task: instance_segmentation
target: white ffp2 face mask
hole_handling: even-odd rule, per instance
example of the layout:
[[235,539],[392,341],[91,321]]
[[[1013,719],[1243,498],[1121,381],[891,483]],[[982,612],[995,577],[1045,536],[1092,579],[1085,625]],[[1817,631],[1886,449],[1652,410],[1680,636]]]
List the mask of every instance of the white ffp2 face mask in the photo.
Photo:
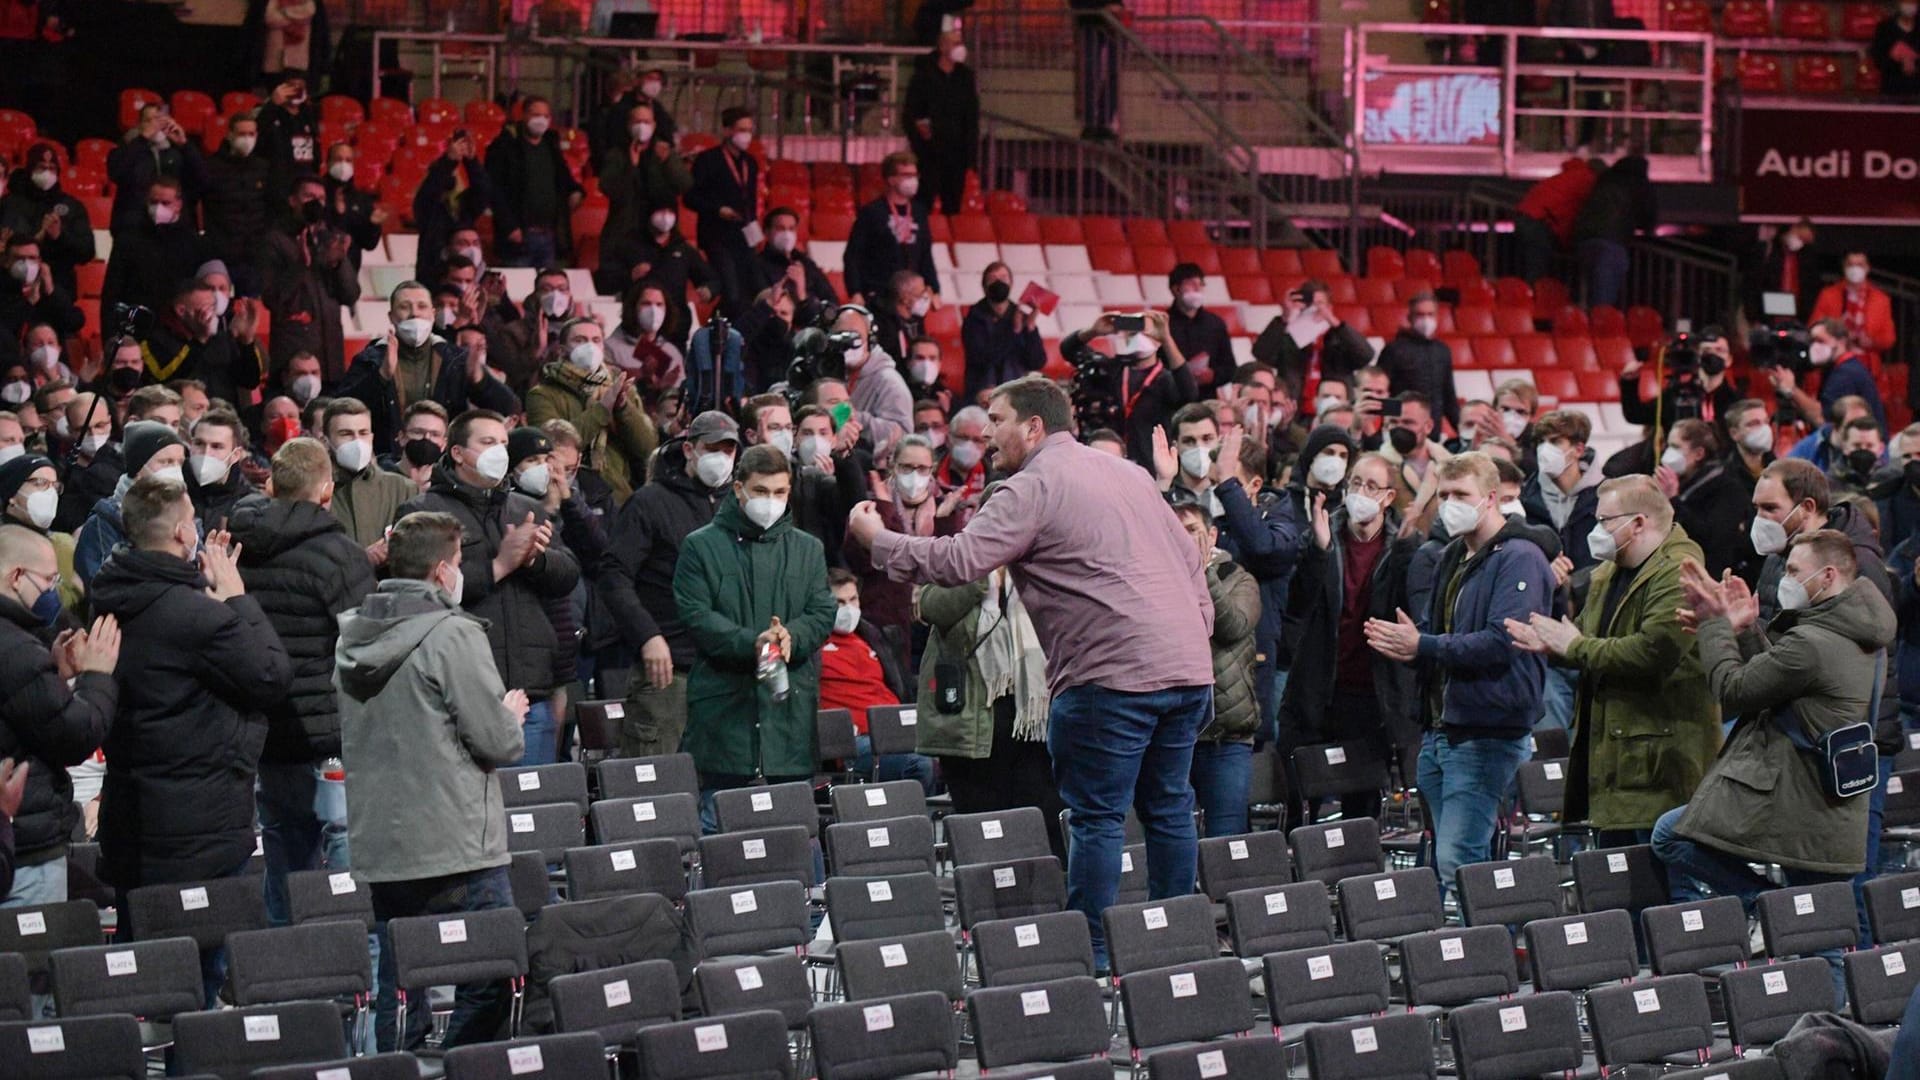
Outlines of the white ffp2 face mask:
[[1471,503],[1456,499],[1449,499],[1442,502],[1439,511],[1441,521],[1450,536],[1457,537],[1465,535],[1473,531],[1479,523],[1484,506],[1479,503]]
[[769,497],[754,497],[746,500],[742,508],[748,519],[763,530],[769,528],[785,514],[788,500]]
[[505,444],[495,444],[482,451],[475,460],[474,467],[477,472],[490,483],[496,484],[506,475],[509,465],[509,453]]
[[857,604],[842,604],[837,607],[834,622],[834,630],[839,633],[848,634],[854,633],[859,624],[861,616],[861,607]]

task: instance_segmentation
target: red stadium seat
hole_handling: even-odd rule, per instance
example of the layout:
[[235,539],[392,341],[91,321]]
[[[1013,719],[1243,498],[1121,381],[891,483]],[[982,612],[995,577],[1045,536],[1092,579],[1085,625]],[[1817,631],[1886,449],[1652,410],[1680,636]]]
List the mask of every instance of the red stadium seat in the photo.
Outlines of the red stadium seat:
[[[1533,373],[1535,389],[1544,397],[1554,399],[1556,405],[1562,402],[1578,400],[1581,393],[1578,380],[1574,372],[1561,368],[1536,366]],[[1525,363],[1524,352],[1522,358]]]
[[1552,319],[1553,331],[1558,337],[1589,336],[1592,331],[1586,311],[1574,305],[1567,305]]
[[1301,257],[1300,249],[1288,248],[1267,248],[1261,252],[1261,266],[1270,275],[1282,275],[1305,276],[1306,272]]
[[1883,5],[1868,2],[1849,2],[1844,6],[1841,20],[1840,37],[1850,41],[1870,41],[1874,38],[1879,24],[1885,14]]
[[1354,278],[1344,275],[1327,277],[1324,281],[1328,288],[1330,300],[1336,304],[1354,304],[1360,302]]
[[1439,333],[1452,334],[1456,332],[1454,317],[1453,305],[1445,303],[1438,303],[1438,329]]
[[1283,302],[1286,297],[1298,288],[1307,280],[1303,274],[1272,274],[1268,275],[1276,302]]
[[1402,277],[1406,272],[1406,260],[1398,250],[1384,245],[1376,245],[1369,248],[1366,253],[1366,276],[1387,282]]
[[1506,336],[1481,336],[1472,338],[1472,347],[1475,358],[1481,366],[1491,368],[1511,368],[1519,365],[1512,341]]
[[1705,0],[1667,0],[1663,13],[1663,27],[1670,31],[1696,33],[1713,33],[1711,7]]
[[1002,244],[1038,245],[1043,242],[1038,217],[1028,213],[1010,213],[1002,215],[995,215],[991,219],[997,241]]
[[1197,220],[1187,219],[1177,219],[1167,223],[1167,236],[1176,247],[1188,245],[1212,245],[1214,240],[1205,223]]
[[1780,61],[1773,56],[1757,54],[1743,54],[1736,61],[1736,76],[1743,91],[1750,93],[1778,93],[1784,89],[1784,80]]
[[1086,216],[1080,219],[1085,241],[1088,245],[1129,244],[1125,228],[1118,218],[1107,216]]
[[1217,248],[1222,273],[1229,275],[1265,275],[1260,260],[1260,253],[1253,248],[1236,246]]
[[1618,378],[1611,371],[1575,372],[1580,391],[1579,396],[1582,400],[1600,402],[1618,402],[1620,398]]
[[1843,92],[1844,87],[1842,69],[1837,61],[1828,55],[1809,55],[1796,57],[1794,63],[1793,85],[1795,92],[1809,94],[1831,94]]
[[1430,250],[1422,248],[1410,248],[1405,254],[1406,274],[1410,277],[1420,278],[1430,283],[1443,280],[1445,275],[1443,263],[1437,255]]
[[113,197],[105,195],[98,195],[89,197],[80,197],[86,208],[90,221],[103,228],[107,228],[112,218],[113,202]]
[[1456,370],[1470,370],[1484,367],[1472,356],[1471,339],[1466,336],[1443,331],[1438,338],[1449,347],[1452,357],[1453,365]]
[[812,187],[806,163],[785,159],[769,161],[765,175],[769,185]]
[[1495,283],[1497,302],[1501,307],[1523,307],[1531,309],[1534,300],[1532,287],[1522,279],[1515,277],[1501,277]]
[[1454,310],[1455,330],[1460,333],[1475,336],[1491,335],[1498,332],[1493,307],[1461,305]]
[[106,271],[106,264],[104,260],[97,259],[79,264],[75,267],[76,284],[78,289],[78,295],[82,298],[98,299],[101,295]]
[[1136,245],[1133,249],[1136,272],[1142,275],[1151,275],[1162,276],[1170,274],[1179,261],[1176,251],[1171,246],[1149,245]]
[[1156,246],[1172,246],[1172,240],[1168,234],[1165,221],[1157,218],[1134,217],[1126,219],[1124,225],[1128,241],[1137,248],[1143,245]]
[[953,242],[966,243],[996,243],[992,219],[983,214],[971,214],[963,213],[950,217],[948,222]]
[[461,122],[462,113],[459,107],[446,99],[429,97],[420,101],[415,110],[417,120],[422,123]]
[[1619,309],[1606,305],[1595,305],[1588,313],[1590,333],[1594,338],[1626,337],[1627,333],[1625,315]]
[[1503,334],[1513,335],[1526,334],[1534,332],[1531,306],[1519,307],[1502,305],[1496,307],[1494,315],[1496,331]]
[[1536,320],[1550,321],[1555,319],[1559,313],[1570,301],[1570,293],[1564,284],[1556,279],[1542,278],[1533,283],[1534,298],[1533,309]]
[[1137,274],[1133,248],[1121,243],[1089,244],[1088,252],[1090,264],[1094,270],[1116,274]]
[[937,339],[949,336],[958,337],[960,330],[962,309],[958,305],[949,303],[929,311],[923,323],[926,334]]
[[831,241],[845,241],[850,235],[855,215],[851,213],[828,212],[816,210],[812,215],[810,234],[813,238]]
[[1598,370],[1600,366],[1596,351],[1591,340],[1584,336],[1557,336],[1555,340],[1555,347],[1561,366],[1575,371]]
[[1201,244],[1177,244],[1174,250],[1181,263],[1192,263],[1200,267],[1203,274],[1214,276],[1224,273],[1217,251],[1210,242]]
[[824,187],[839,187],[851,191],[853,186],[852,170],[843,162],[818,161],[811,164],[812,184],[817,189]]
[[1721,11],[1721,35],[1730,38],[1758,38],[1771,36],[1772,32],[1767,5],[1761,0],[1728,0]]
[[1482,270],[1477,259],[1469,252],[1458,250],[1452,250],[1444,253],[1442,279],[1447,285],[1458,288],[1463,288],[1467,282],[1481,280]]
[[235,90],[223,94],[220,100],[220,115],[228,115],[255,110],[261,103],[261,99],[251,92]]
[[131,129],[138,124],[140,111],[148,104],[167,104],[166,98],[158,92],[142,88],[128,88],[120,91],[118,117],[120,128]]
[[61,185],[66,192],[77,197],[96,196],[104,191],[107,179],[103,170],[97,170],[76,165],[71,165],[62,171]]
[[392,98],[375,98],[370,102],[368,116],[372,120],[404,127],[409,126],[414,122],[413,110],[407,102]]
[[1244,326],[1238,305],[1222,307],[1218,306],[1206,309],[1219,316],[1226,325],[1230,336],[1239,337],[1248,336],[1247,328]]
[[1084,245],[1087,241],[1080,218],[1069,216],[1046,215],[1039,218],[1039,226],[1043,243],[1053,245]]
[[1028,215],[1030,210],[1026,200],[1017,193],[1008,191],[994,191],[988,195],[986,205],[988,213],[994,216]]
[[1790,0],[1780,8],[1780,32],[1783,37],[1812,41],[1825,41],[1832,35],[1827,5],[1809,0]]
[[1406,322],[1406,306],[1396,303],[1378,304],[1369,304],[1370,318],[1375,333],[1390,340]]
[[1853,86],[1856,93],[1862,95],[1874,94],[1880,92],[1882,85],[1882,78],[1880,70],[1870,57],[1862,56],[1855,61],[1853,80]]
[[191,135],[202,135],[206,130],[208,122],[217,115],[217,105],[211,96],[202,92],[190,90],[178,90],[171,97],[171,111],[184,130]]
[[1512,336],[1511,340],[1518,364],[1524,367],[1539,369],[1557,367],[1559,360],[1553,339],[1546,334],[1534,333],[1523,333]]
[[1269,305],[1277,302],[1270,280],[1262,275],[1228,274],[1225,279],[1229,295],[1235,300],[1250,304]]
[[1380,277],[1371,273],[1366,277],[1355,279],[1358,302],[1366,304],[1391,304],[1399,299],[1395,289],[1396,281],[1390,278]]
[[1336,303],[1334,307],[1334,314],[1344,323],[1364,337],[1374,333],[1370,311],[1364,304]]
[[1309,277],[1327,280],[1343,276],[1346,272],[1336,251],[1322,248],[1299,249],[1303,271]]
[[104,173],[107,159],[116,145],[112,140],[98,138],[83,138],[75,146],[73,157],[74,164],[98,168]]
[[359,101],[353,97],[341,94],[329,94],[320,99],[319,110],[322,123],[333,123],[351,126],[356,125],[365,119],[365,110]]
[[1665,339],[1665,329],[1662,317],[1656,309],[1641,305],[1636,305],[1629,308],[1626,314],[1627,336],[1636,349],[1650,348]]
[[1612,336],[1597,336],[1591,339],[1594,350],[1601,368],[1609,372],[1616,372],[1636,358],[1632,343],[1623,334]]

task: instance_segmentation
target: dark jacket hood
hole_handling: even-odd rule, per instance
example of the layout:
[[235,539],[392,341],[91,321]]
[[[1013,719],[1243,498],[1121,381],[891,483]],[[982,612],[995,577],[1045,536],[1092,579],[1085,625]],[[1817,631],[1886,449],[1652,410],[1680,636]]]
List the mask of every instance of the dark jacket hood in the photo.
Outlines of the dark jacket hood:
[[227,527],[233,540],[241,546],[242,565],[259,565],[317,536],[344,529],[331,513],[318,505],[307,501],[279,501],[258,494],[242,498],[233,511]]
[[735,495],[730,490],[715,507],[713,523],[730,534],[748,542],[756,542],[779,538],[793,527],[793,508],[791,498],[785,511],[770,527],[763,530],[748,518]]
[[508,493],[504,487],[480,488],[472,486],[460,480],[451,465],[443,459],[442,463],[435,466],[432,473],[428,491],[459,500],[477,509],[486,507],[505,500]]
[[123,544],[115,549],[94,579],[90,587],[94,608],[99,613],[117,615],[124,623],[128,617],[141,613],[174,588],[185,587],[198,591],[206,589],[208,584],[197,565],[168,553],[137,550]]
[[1827,527],[1842,532],[1852,541],[1857,553],[1870,553],[1878,559],[1884,554],[1878,533],[1858,503],[1848,500],[1840,500],[1830,506]]
[[388,579],[358,607],[339,615],[340,633],[336,652],[339,689],[362,702],[378,694],[433,629],[449,618],[472,618],[456,607],[442,590],[428,582],[411,579]]
[[1802,611],[1786,613],[1776,619],[1776,625],[1803,625],[1824,629],[1856,644],[1865,652],[1887,647],[1893,640],[1897,630],[1897,618],[1875,585],[1864,579],[1857,579],[1838,595],[1820,602]]

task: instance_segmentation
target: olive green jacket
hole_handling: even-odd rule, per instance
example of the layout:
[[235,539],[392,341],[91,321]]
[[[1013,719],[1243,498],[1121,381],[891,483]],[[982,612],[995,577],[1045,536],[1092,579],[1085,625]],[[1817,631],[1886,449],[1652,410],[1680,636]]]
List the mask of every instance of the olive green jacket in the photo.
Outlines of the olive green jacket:
[[[925,586],[919,594],[919,618],[931,628],[919,669],[916,736],[916,749],[919,754],[977,760],[991,756],[994,731],[993,709],[977,664],[970,659],[978,639],[978,610],[989,589],[987,578],[957,587]],[[937,707],[933,684],[936,666],[948,662],[963,666],[966,686],[964,707],[956,714],[941,713]]]
[[1676,829],[1686,838],[1754,862],[1826,874],[1852,875],[1864,867],[1869,795],[1836,800],[1827,796],[1814,755],[1797,748],[1775,721],[1773,711],[1790,703],[1805,733],[1814,739],[1845,725],[1868,720],[1876,651],[1887,647],[1896,633],[1896,616],[1875,585],[1858,578],[1843,591],[1806,609],[1778,614],[1763,634],[1753,627],[1737,637],[1725,617],[1707,620],[1698,629],[1700,653],[1710,685],[1725,710],[1741,718],[1691,799]]
[[1233,561],[1225,552],[1216,552],[1205,574],[1215,614],[1210,642],[1215,681],[1213,719],[1198,737],[1201,742],[1250,742],[1259,728],[1260,711],[1254,683],[1255,631],[1261,616],[1260,590],[1252,575]]
[[1576,716],[1575,751],[1569,764],[1567,820],[1587,820],[1601,830],[1649,829],[1661,814],[1688,801],[1722,741],[1718,704],[1710,693],[1693,636],[1680,627],[1676,612],[1684,603],[1679,570],[1685,558],[1705,562],[1701,549],[1677,523],[1635,573],[1609,623],[1601,625],[1605,597],[1619,566],[1601,561],[1594,570],[1587,603],[1577,621],[1582,636],[1570,646],[1565,663],[1581,671],[1580,693],[1593,699],[1583,722]]
[[630,391],[615,414],[597,399],[615,375],[604,366],[588,377],[564,362],[552,362],[543,367],[540,380],[526,395],[527,425],[537,427],[554,418],[568,420],[580,432],[586,465],[596,469],[612,489],[615,502],[621,505],[644,480],[646,463],[659,442],[658,431],[642,406],[637,391]]

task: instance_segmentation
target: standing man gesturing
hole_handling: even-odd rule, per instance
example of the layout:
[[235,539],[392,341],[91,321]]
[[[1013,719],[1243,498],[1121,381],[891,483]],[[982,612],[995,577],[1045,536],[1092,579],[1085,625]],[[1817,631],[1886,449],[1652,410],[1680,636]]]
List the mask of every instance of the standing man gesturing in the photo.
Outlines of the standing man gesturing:
[[1201,560],[1147,473],[1127,461],[1082,445],[1072,437],[1072,408],[1066,392],[1041,376],[1031,376],[1000,385],[990,400],[988,436],[1009,479],[959,535],[912,538],[886,530],[871,501],[854,508],[848,531],[872,552],[873,565],[896,579],[956,586],[982,578],[997,567],[1010,566],[1047,658],[1052,699],[1048,740],[1057,784],[1070,813],[1069,904],[1088,916],[1099,969],[1107,967],[1100,914],[1117,896],[1125,813],[1134,805],[1146,831],[1149,885],[1154,899],[1189,893],[1195,880],[1197,849],[1189,775],[1195,738],[1210,718],[1213,678],[1209,643],[1213,614]]

